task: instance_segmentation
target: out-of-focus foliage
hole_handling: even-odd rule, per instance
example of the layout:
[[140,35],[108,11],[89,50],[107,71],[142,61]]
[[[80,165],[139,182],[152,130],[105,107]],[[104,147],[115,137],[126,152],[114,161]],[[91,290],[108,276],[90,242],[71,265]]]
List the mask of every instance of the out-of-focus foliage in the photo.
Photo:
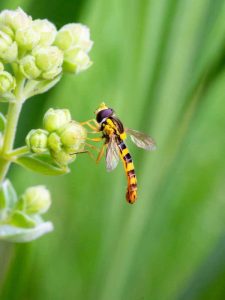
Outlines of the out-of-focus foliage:
[[74,120],[81,121],[93,118],[93,112],[102,100],[114,108],[125,125],[150,133],[158,143],[158,150],[154,153],[146,153],[130,145],[137,171],[139,186],[139,199],[135,205],[129,206],[125,201],[125,177],[121,166],[111,174],[106,173],[104,162],[97,166],[88,156],[82,155],[73,163],[71,175],[44,179],[31,173],[29,177],[22,171],[11,170],[10,176],[16,183],[17,191],[22,192],[30,183],[48,184],[52,192],[53,203],[50,214],[55,226],[55,231],[30,245],[11,246],[1,243],[0,252],[2,299],[26,299],[39,300],[83,299],[116,300],[131,299],[174,300],[225,299],[224,235],[225,231],[225,188],[224,132],[225,124],[225,58],[224,53],[225,31],[225,0],[167,0],[125,1],[113,0],[60,1],[28,0],[1,0],[0,9],[21,7],[36,18],[48,18],[59,27],[66,23],[77,21],[87,24],[91,29],[91,36],[95,43],[92,54],[93,65],[89,71],[77,77],[65,77],[54,89],[44,96],[38,96],[24,107],[21,119],[22,130],[18,134],[17,144],[21,145],[28,130],[40,124],[42,113],[48,106],[71,109]]

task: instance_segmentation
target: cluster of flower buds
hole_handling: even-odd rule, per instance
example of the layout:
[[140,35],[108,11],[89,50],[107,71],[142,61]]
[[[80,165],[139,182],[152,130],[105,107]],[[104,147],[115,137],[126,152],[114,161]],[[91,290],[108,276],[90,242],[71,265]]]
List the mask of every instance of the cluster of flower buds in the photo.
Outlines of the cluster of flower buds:
[[42,219],[42,215],[47,212],[51,204],[51,197],[49,192],[45,186],[35,186],[27,188],[22,196],[18,197],[14,188],[9,180],[5,180],[0,186],[0,239],[16,242],[24,242],[32,240],[48,232],[53,230],[53,226],[51,222],[46,222]]
[[76,153],[84,151],[85,140],[87,135],[85,128],[76,121],[72,120],[71,115],[68,109],[54,109],[50,108],[45,114],[43,120],[43,129],[34,129],[29,132],[26,138],[26,143],[31,152],[39,154],[44,153],[48,151],[57,164],[62,165],[66,165],[74,161],[76,157]]
[[[65,25],[58,32],[55,25],[46,19],[42,19],[32,20],[32,17],[27,15],[22,9],[18,8],[17,10],[5,10],[0,13],[0,97],[6,93],[11,92],[15,89],[15,81],[14,76],[18,71],[22,73],[25,78],[31,80],[52,80],[62,73],[63,71],[77,73],[87,69],[91,64],[88,53],[91,48],[93,43],[90,39],[89,29],[84,25],[76,23]],[[4,64],[12,64],[14,73],[10,74],[8,71],[4,71]]]

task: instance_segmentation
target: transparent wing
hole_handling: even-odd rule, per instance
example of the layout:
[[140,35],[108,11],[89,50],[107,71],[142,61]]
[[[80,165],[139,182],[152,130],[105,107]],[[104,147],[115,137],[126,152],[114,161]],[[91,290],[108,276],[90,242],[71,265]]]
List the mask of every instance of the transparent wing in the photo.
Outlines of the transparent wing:
[[156,145],[153,139],[147,135],[141,132],[131,129],[127,128],[126,131],[127,134],[130,135],[131,140],[139,147],[144,149],[147,150],[151,151],[156,149]]
[[116,137],[112,136],[109,141],[106,152],[106,168],[108,172],[109,172],[115,169],[118,164],[120,157],[118,147],[116,143],[115,138]]

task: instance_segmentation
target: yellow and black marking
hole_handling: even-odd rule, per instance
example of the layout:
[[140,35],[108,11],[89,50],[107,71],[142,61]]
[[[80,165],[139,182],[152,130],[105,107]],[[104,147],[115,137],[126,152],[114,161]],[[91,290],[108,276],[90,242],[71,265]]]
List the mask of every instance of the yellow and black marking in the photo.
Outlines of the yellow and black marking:
[[128,182],[127,190],[126,195],[126,199],[129,203],[133,204],[137,198],[137,180],[135,172],[135,170],[132,158],[126,145],[122,139],[120,138],[118,138],[118,143],[117,143],[120,153],[120,155],[123,161],[124,167],[126,174]]

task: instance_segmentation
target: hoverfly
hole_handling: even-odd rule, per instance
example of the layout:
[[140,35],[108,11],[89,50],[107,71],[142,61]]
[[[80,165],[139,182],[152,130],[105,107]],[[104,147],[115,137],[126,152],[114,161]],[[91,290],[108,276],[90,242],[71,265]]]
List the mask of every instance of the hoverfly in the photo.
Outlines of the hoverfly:
[[[102,103],[95,113],[97,118],[94,121],[98,128],[96,128],[89,123],[91,122],[85,122],[90,128],[95,129],[99,132],[102,132],[102,136],[100,140],[104,139],[104,144],[101,151],[99,153],[97,161],[100,160],[104,153],[104,149],[106,148],[106,165],[107,171],[111,171],[115,169],[120,159],[122,160],[127,178],[128,183],[127,187],[126,198],[127,201],[132,204],[136,201],[137,197],[137,180],[134,166],[132,157],[124,141],[128,134],[131,139],[137,146],[146,150],[155,150],[156,146],[154,140],[150,137],[143,133],[127,128],[125,129],[122,123],[115,114],[113,109],[106,106],[105,103]],[[96,141],[100,139],[98,139],[92,139]]]

